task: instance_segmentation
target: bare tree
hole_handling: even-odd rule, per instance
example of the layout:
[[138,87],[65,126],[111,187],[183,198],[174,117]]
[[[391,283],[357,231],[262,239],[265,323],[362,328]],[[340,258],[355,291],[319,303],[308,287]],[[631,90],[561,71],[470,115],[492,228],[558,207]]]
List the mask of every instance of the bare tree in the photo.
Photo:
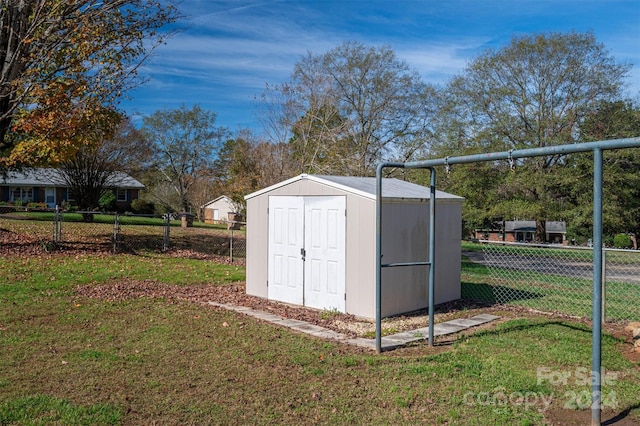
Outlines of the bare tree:
[[278,92],[281,96],[270,95],[270,101],[283,101],[280,111],[270,104],[270,112],[280,112],[279,120],[272,118],[270,122],[283,126],[291,126],[290,153],[300,172],[338,172],[355,175],[367,175],[373,173],[377,162],[389,159],[411,159],[424,154],[428,148],[431,132],[430,119],[435,113],[434,104],[436,89],[421,82],[417,74],[388,47],[367,47],[357,42],[347,42],[321,55],[309,54],[300,60],[295,66],[291,81],[280,86],[270,88],[272,92]]
[[94,133],[95,140],[91,145],[87,144],[77,150],[73,156],[69,156],[59,163],[59,167],[55,171],[69,188],[71,196],[81,210],[92,210],[99,207],[100,198],[108,188],[114,188],[128,178],[127,172],[135,172],[148,163],[151,151],[140,133],[136,130],[128,119],[123,118],[113,135],[106,130],[104,134]]

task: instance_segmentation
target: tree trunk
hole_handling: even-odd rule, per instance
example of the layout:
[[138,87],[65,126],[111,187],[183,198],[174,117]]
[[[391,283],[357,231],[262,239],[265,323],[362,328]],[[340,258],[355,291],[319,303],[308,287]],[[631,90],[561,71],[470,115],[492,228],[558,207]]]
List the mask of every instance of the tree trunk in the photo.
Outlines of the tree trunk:
[[535,238],[537,243],[545,243],[546,241],[546,219],[544,218],[537,218],[536,221],[536,236]]

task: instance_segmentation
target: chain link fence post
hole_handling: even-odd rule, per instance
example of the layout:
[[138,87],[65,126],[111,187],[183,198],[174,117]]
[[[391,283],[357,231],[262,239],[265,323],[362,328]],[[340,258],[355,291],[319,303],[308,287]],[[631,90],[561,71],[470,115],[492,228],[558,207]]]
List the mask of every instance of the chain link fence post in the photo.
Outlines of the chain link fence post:
[[601,307],[601,312],[602,324],[606,324],[606,308],[605,310],[606,304],[606,271],[607,267],[606,260],[606,248],[603,247],[602,254],[602,271],[601,275],[602,279],[601,283],[602,287],[601,294],[602,292]]
[[163,216],[164,220],[164,231],[163,246],[162,250],[163,252],[167,252],[170,248],[170,214],[166,214]]
[[53,241],[55,246],[57,246],[59,242],[58,228],[58,224],[59,216],[58,218],[59,213],[59,209],[57,205],[56,206],[54,214],[53,231]]
[[114,221],[113,236],[113,250],[114,254],[118,252],[120,250],[121,246],[121,226],[120,215],[116,213]]
[[231,226],[230,229],[230,262],[233,263],[233,241],[234,235],[233,237],[234,226]]

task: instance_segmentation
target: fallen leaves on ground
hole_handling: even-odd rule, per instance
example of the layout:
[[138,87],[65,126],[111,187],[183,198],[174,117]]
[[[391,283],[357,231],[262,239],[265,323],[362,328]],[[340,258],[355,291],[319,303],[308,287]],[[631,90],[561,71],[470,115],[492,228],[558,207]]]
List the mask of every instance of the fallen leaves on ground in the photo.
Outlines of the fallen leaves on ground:
[[355,337],[356,333],[347,330],[338,324],[356,320],[353,315],[332,313],[331,318],[321,318],[321,311],[288,305],[245,294],[245,284],[217,285],[203,285],[185,286],[164,284],[156,280],[136,280],[128,278],[97,285],[85,285],[77,287],[76,292],[78,296],[115,302],[139,298],[161,298],[169,300],[205,304],[209,302],[248,307],[253,309],[272,313],[284,317],[296,319],[325,327]]

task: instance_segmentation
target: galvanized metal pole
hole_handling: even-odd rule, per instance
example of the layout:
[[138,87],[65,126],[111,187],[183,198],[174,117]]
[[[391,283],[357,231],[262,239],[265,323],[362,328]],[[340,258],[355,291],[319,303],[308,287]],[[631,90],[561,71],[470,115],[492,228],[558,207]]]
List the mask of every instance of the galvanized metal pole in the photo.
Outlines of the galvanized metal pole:
[[57,205],[56,204],[54,218],[54,222],[53,237],[54,245],[57,245],[59,242],[59,230],[58,226],[59,222],[59,209]]
[[382,170],[386,165],[383,163],[377,167],[376,176],[376,292],[375,296],[376,300],[376,327],[375,344],[377,353],[381,353],[382,349],[381,340],[381,272],[382,268],[381,263],[382,252],[381,254],[382,212]]
[[582,152],[594,152],[594,228],[593,232],[594,252],[593,301],[592,360],[593,366],[592,416],[594,424],[600,424],[601,380],[601,365],[602,276],[602,186],[603,182],[602,173],[602,150],[608,150],[640,147],[640,137],[570,144],[556,146],[496,152],[401,163],[382,163],[378,165],[376,176],[377,181],[376,186],[377,191],[376,206],[376,350],[381,352],[381,239],[381,217],[382,211],[381,172],[384,167],[411,168],[430,168],[438,166],[513,159],[553,155],[564,155]]
[[230,262],[233,262],[233,237],[234,239],[233,232],[234,228],[232,224],[230,231]]
[[429,269],[428,290],[429,294],[428,299],[428,313],[429,317],[428,332],[428,338],[429,346],[434,346],[434,316],[435,266],[435,229],[436,207],[436,175],[434,167],[430,167],[430,213],[429,236]]
[[594,246],[593,257],[594,266],[593,271],[593,303],[592,328],[592,426],[601,424],[601,344],[602,322],[602,224],[603,164],[603,157],[602,148],[597,147],[593,150],[594,156],[593,204],[593,242]]
[[544,156],[553,155],[563,155],[581,152],[591,152],[597,148],[604,150],[640,147],[640,137],[603,141],[579,143],[508,151],[487,153],[427,160],[402,163],[397,167],[410,168],[426,168],[436,166],[442,166],[460,164],[492,161]]
[[602,254],[602,299],[601,307],[602,322],[603,326],[606,322],[606,279],[607,259],[606,248],[603,247]]
[[375,321],[376,325],[375,346],[378,353],[382,353],[381,319],[382,311],[381,307],[382,301],[382,279],[381,275],[382,267],[429,265],[428,281],[427,285],[429,294],[428,299],[428,308],[429,316],[428,335],[429,345],[433,347],[434,333],[434,314],[435,270],[434,266],[435,262],[435,220],[436,198],[436,175],[434,167],[427,167],[430,171],[430,212],[429,235],[429,258],[428,262],[401,262],[382,265],[382,170],[386,167],[404,168],[406,163],[382,163],[378,165],[376,173],[376,292],[375,296],[376,300],[376,317]]
[[171,223],[170,214],[168,213],[164,215],[164,229],[163,248],[163,252],[167,252],[170,248],[170,221]]

